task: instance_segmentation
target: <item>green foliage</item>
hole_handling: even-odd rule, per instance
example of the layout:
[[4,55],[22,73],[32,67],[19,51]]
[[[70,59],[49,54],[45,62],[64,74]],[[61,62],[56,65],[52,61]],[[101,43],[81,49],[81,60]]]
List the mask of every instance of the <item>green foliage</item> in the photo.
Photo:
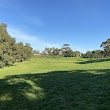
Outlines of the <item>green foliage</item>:
[[43,56],[61,56],[60,52],[61,53],[62,52],[61,49],[56,48],[52,47],[54,48],[45,48],[45,49],[42,53]]
[[77,51],[74,51],[73,53],[73,57],[80,57],[81,56],[81,52]]
[[5,64],[6,65],[11,66],[9,65],[13,65],[14,61],[13,57],[10,56],[5,53],[6,54],[3,54],[2,60]]
[[64,44],[61,49],[53,47],[54,48],[45,48],[45,49],[42,53],[43,56],[57,56],[70,57],[76,57],[80,56],[80,52],[78,51],[74,51],[71,49],[69,44]]
[[89,58],[103,58],[110,57],[110,38],[108,39],[104,42],[103,41],[100,47],[104,48],[102,49],[104,50],[99,50],[87,51],[86,54],[83,54],[82,57]]
[[6,65],[5,64],[4,62],[0,60],[0,68],[2,68]]
[[104,50],[105,54],[105,57],[110,57],[110,38],[108,39],[104,42],[102,42],[101,46]]
[[73,57],[73,50],[71,49],[69,44],[64,44],[61,49],[64,57]]
[[110,57],[110,38],[108,39],[104,42],[103,41],[100,47],[104,48],[102,49],[104,50],[99,50],[87,51],[86,54],[83,54],[82,57],[89,58],[103,58]]
[[95,50],[93,51],[87,51],[86,54],[82,54],[82,57],[87,58],[104,58],[105,56],[105,55],[104,51],[100,50]]
[[26,60],[32,56],[32,49],[29,44],[23,45],[23,44],[22,42],[18,43],[16,43],[15,39],[10,36],[7,31],[7,25],[2,23],[1,25],[0,23],[0,62],[1,60],[0,65],[1,65],[0,67],[9,66],[14,65],[12,64],[16,62],[14,61],[22,61]]

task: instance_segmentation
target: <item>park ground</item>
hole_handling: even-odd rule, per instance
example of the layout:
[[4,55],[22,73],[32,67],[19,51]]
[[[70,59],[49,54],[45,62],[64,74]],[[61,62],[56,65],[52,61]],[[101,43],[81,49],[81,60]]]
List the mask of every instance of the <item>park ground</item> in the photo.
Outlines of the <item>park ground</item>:
[[58,58],[34,57],[28,61],[17,63],[10,67],[6,67],[2,69],[0,69],[0,110],[110,110],[110,60],[109,58],[101,59],[95,59],[73,58]]

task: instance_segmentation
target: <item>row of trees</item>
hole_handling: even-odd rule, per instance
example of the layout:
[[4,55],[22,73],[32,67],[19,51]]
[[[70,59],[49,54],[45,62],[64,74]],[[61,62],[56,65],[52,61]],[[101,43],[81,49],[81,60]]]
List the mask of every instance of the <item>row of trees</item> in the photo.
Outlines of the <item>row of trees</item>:
[[104,43],[103,41],[100,47],[102,48],[102,50],[98,50],[88,51],[84,54],[78,51],[74,51],[71,49],[69,44],[65,44],[61,47],[63,48],[58,49],[60,48],[53,48],[55,47],[51,48],[45,48],[45,50],[40,54],[39,53],[39,51],[34,51],[34,53],[36,53],[40,55],[45,56],[56,56],[71,57],[79,57],[80,56],[84,58],[101,58],[110,57],[110,39],[107,39]]
[[[55,47],[51,48],[46,48],[44,49],[46,50],[42,51],[41,55],[44,56],[57,56],[70,57],[76,57],[80,56],[80,52],[78,51],[74,51],[71,49],[69,44],[65,44],[61,47],[63,48],[58,49],[60,48],[53,48]],[[35,52],[38,53],[38,51]]]
[[89,58],[101,58],[110,57],[110,38],[108,39],[104,42],[103,41],[100,47],[104,50],[99,50],[87,51],[86,54],[82,54],[82,57]]
[[104,51],[100,50],[94,50],[92,51],[87,51],[86,54],[82,54],[82,57],[87,58],[104,58],[105,56],[104,55]]
[[32,56],[32,47],[27,43],[24,45],[21,41],[20,43],[16,43],[16,40],[9,35],[7,31],[7,25],[3,23],[1,23],[0,26],[0,67],[8,66],[13,65],[13,63],[17,62],[21,62],[28,59]]

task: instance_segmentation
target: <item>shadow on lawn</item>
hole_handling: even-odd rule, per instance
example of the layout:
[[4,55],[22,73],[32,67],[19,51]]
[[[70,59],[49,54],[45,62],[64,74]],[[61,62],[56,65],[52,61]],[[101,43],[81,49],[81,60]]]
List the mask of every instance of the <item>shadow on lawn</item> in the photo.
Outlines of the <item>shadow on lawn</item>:
[[[106,69],[104,70],[95,70],[85,71],[81,70],[73,71],[58,71],[46,73],[32,74],[19,75],[9,76],[5,78],[0,80],[0,110],[110,110],[110,69]],[[101,74],[91,74],[91,72],[99,73]]]
[[105,62],[110,61],[110,58],[104,58],[106,59],[101,59],[91,60],[80,62],[76,62],[79,64],[87,64],[92,63]]

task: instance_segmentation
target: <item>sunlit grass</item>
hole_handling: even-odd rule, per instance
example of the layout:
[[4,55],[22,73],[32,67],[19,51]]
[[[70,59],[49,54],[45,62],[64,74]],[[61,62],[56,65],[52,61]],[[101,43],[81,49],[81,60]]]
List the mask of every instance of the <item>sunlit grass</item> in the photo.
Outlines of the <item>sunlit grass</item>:
[[0,78],[2,78],[8,75],[22,74],[33,73],[40,73],[52,71],[60,71],[75,70],[82,70],[97,69],[109,69],[110,67],[110,61],[102,62],[89,63],[85,64],[79,64],[79,62],[84,62],[92,59],[76,58],[43,58],[37,57],[39,58],[34,57],[36,58],[33,58],[29,61],[21,62],[23,63],[17,63],[13,65],[15,66],[10,67],[6,67],[2,69],[0,69]]
[[31,61],[26,61],[21,63],[17,63],[13,66],[0,69],[0,110],[109,110],[110,106],[110,59],[95,59],[73,58],[55,58],[35,57],[30,60]]
[[12,96],[11,98],[10,94],[5,94],[1,96],[0,97],[0,101],[11,101],[12,100]]

